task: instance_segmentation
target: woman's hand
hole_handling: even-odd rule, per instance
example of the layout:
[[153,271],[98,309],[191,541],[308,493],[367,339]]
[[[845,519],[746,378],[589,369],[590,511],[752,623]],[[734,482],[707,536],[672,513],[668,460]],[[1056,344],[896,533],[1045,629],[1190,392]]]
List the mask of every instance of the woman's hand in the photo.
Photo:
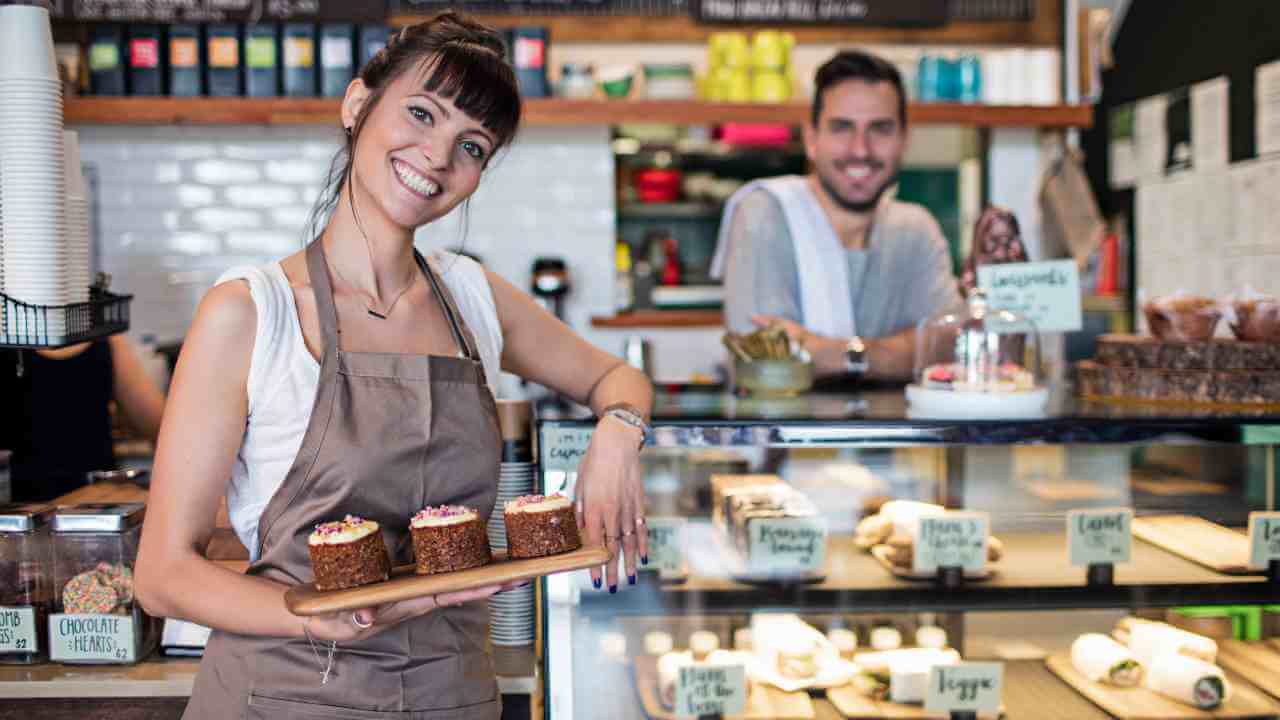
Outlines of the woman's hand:
[[[647,565],[647,532],[644,522],[644,491],[639,461],[639,449],[642,438],[640,430],[612,416],[605,416],[598,424],[579,468],[575,506],[579,529],[585,533],[587,544],[595,546],[604,545],[610,552],[610,562],[604,569],[610,592],[617,592],[617,554],[620,545],[625,557],[625,566],[629,584],[635,584],[638,558]],[[601,567],[590,569],[593,585],[601,589]]]
[[439,608],[459,606],[465,603],[485,599],[497,593],[517,588],[529,582],[525,580],[449,593],[443,593],[361,609],[308,617],[303,620],[304,632],[317,641],[344,643],[369,638],[400,623],[429,613]]

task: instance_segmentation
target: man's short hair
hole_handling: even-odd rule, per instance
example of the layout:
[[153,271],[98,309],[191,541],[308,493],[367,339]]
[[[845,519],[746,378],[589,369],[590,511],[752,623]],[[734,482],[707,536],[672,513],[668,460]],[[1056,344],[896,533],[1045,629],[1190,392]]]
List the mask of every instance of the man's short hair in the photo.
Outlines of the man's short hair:
[[895,88],[898,98],[899,122],[905,127],[907,122],[906,111],[907,100],[901,75],[895,66],[881,58],[865,52],[854,50],[846,50],[838,53],[819,68],[815,76],[815,90],[812,102],[811,115],[811,123],[816,129],[822,110],[825,91],[831,87],[847,80],[859,80],[871,83],[878,82],[888,82]]

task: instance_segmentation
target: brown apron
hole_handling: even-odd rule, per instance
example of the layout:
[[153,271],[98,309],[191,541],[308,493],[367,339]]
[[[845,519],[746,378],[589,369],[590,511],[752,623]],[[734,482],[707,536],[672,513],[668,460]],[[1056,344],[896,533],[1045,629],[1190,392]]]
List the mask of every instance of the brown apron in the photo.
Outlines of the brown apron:
[[[259,554],[248,572],[291,585],[313,581],[306,542],[315,524],[353,514],[378,521],[395,565],[413,562],[408,523],[412,514],[426,505],[461,504],[477,508],[486,519],[494,507],[501,445],[496,409],[474,341],[446,287],[419,254],[415,258],[439,300],[465,358],[342,351],[337,316],[322,244],[317,240],[308,246],[306,256],[324,342],[319,383],[312,413],[300,450],[289,472],[263,512],[258,529]],[[218,718],[273,719],[331,718],[440,720],[500,717],[500,705],[491,658],[487,653],[488,611],[484,601],[436,611],[359,642],[338,643],[327,683],[321,683],[329,642],[259,637],[215,631],[210,638],[184,718],[194,720]]]

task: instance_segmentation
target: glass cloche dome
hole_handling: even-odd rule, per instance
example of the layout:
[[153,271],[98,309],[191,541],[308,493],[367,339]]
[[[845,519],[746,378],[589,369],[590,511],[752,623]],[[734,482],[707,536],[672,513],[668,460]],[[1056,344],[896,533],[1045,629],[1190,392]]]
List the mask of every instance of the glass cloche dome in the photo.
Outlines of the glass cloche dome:
[[916,328],[914,383],[907,388],[907,397],[913,413],[954,417],[1019,417],[1043,412],[1048,398],[1048,390],[1041,376],[1039,336],[1032,321],[1014,312],[990,308],[984,291],[975,290],[969,295],[965,309],[921,321]]

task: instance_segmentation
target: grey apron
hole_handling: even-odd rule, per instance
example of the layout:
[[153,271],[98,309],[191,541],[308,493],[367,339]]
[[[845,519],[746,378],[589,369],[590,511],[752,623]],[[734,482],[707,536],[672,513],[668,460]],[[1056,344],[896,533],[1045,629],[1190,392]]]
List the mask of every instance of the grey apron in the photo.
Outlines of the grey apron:
[[[290,585],[313,581],[306,544],[315,524],[353,514],[379,521],[395,565],[413,562],[408,523],[412,514],[426,505],[461,504],[477,508],[486,520],[494,507],[501,445],[496,409],[474,341],[448,290],[421,256],[414,256],[440,302],[464,357],[349,352],[340,348],[338,320],[322,244],[317,240],[308,245],[306,256],[324,343],[319,383],[309,425],[289,473],[264,510],[258,528],[259,555],[247,572]],[[315,641],[319,661],[308,640],[258,637],[215,631],[210,638],[184,718],[194,720],[218,718],[275,719],[329,718],[441,720],[500,717],[500,705],[491,658],[487,652],[488,610],[484,601],[434,611],[362,641],[338,644],[328,682],[320,684],[329,642]]]

